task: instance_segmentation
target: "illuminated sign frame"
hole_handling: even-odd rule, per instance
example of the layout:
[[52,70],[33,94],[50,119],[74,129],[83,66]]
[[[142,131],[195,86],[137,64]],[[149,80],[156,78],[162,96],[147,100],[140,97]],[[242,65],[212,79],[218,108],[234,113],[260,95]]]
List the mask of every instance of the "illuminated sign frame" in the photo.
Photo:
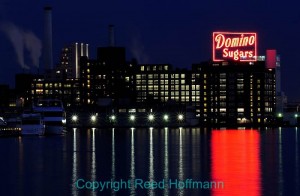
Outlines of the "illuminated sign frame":
[[213,32],[213,61],[222,61],[231,60],[236,61],[251,62],[256,61],[257,53],[257,33],[253,32]]

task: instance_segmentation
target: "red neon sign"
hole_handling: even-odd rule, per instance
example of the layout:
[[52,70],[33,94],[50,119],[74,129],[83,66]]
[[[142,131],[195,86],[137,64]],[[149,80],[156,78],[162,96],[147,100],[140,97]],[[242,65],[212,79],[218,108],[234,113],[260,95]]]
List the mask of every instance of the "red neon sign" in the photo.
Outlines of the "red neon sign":
[[233,60],[236,61],[256,61],[257,51],[257,38],[256,33],[246,32],[248,33],[236,32],[213,32],[213,61]]

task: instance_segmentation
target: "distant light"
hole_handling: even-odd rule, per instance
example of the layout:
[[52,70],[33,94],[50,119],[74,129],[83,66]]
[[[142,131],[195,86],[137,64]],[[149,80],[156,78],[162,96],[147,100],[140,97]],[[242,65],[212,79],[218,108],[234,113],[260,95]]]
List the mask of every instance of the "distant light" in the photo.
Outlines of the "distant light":
[[179,114],[178,116],[178,120],[182,121],[184,117],[182,114]]
[[130,115],[130,120],[133,121],[135,120],[135,116],[134,115]]
[[91,121],[94,122],[96,121],[96,115],[92,115],[91,117]]
[[282,113],[278,113],[278,117],[280,118],[284,116],[283,115]]
[[295,116],[296,119],[298,116],[298,114],[293,115]]
[[163,117],[164,120],[167,121],[169,120],[169,117],[166,113]]
[[116,120],[116,116],[115,115],[111,115],[110,119],[112,120],[110,121],[115,121]]
[[154,115],[152,114],[151,113],[148,117],[149,122],[150,121],[154,121]]
[[77,122],[78,118],[78,116],[77,115],[73,115],[72,117],[72,121],[75,122]]

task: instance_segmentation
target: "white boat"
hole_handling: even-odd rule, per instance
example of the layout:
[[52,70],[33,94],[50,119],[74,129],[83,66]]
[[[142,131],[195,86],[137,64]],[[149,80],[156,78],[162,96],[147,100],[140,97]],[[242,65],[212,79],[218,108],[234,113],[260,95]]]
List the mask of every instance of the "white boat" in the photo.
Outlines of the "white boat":
[[7,126],[7,122],[5,121],[3,117],[0,117],[0,127],[2,127]]
[[21,134],[24,135],[44,135],[45,133],[45,126],[42,119],[41,114],[37,113],[23,113],[21,117]]
[[46,99],[42,100],[39,100],[36,105],[33,106],[33,111],[36,113],[40,113],[42,116],[43,120],[45,124],[45,134],[63,134],[64,132],[64,127],[66,120],[66,116],[62,101],[55,99]]

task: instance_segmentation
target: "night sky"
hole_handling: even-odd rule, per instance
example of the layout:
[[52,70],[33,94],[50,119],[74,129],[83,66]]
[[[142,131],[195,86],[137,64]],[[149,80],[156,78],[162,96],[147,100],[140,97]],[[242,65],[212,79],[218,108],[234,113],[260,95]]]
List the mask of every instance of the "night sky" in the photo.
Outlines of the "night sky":
[[14,88],[14,74],[22,72],[21,66],[11,40],[15,43],[22,43],[17,48],[24,56],[24,66],[29,66],[31,71],[36,70],[34,64],[42,65],[42,57],[40,63],[32,62],[31,55],[39,56],[41,47],[40,43],[43,38],[43,7],[50,4],[53,8],[53,45],[54,63],[58,62],[61,48],[68,43],[77,42],[84,42],[90,45],[90,57],[95,59],[97,46],[108,46],[108,32],[107,28],[109,24],[115,25],[115,31],[116,45],[126,47],[128,60],[135,57],[141,63],[170,63],[177,67],[186,67],[190,68],[192,63],[197,63],[211,59],[212,44],[211,37],[213,31],[246,31],[257,32],[258,38],[258,54],[264,55],[266,49],[276,49],[281,57],[282,79],[282,87],[290,100],[300,99],[300,64],[298,59],[300,55],[300,14],[299,10],[300,1],[292,0],[281,1],[277,0],[254,0],[250,1],[230,0],[213,0],[209,1],[189,0],[153,0],[149,1],[133,0],[90,1],[68,0],[39,1],[33,0],[0,0],[0,64],[1,68],[0,77],[0,84],[8,84]]

